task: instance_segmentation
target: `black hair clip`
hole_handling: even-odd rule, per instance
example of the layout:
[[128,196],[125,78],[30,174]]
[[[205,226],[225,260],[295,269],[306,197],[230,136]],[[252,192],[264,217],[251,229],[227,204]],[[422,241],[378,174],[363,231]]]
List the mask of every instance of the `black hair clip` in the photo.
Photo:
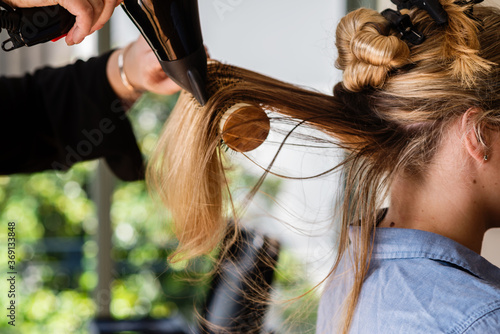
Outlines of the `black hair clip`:
[[401,38],[412,44],[417,45],[421,44],[425,40],[425,36],[421,33],[417,31],[412,23],[410,18],[408,14],[403,15],[398,11],[390,9],[386,9],[381,13],[401,35]]
[[[419,8],[428,12],[431,17],[435,20],[438,25],[446,24],[448,20],[448,15],[438,0],[390,0],[397,5],[398,11],[405,9],[410,9],[414,7]],[[479,1],[477,0],[470,0],[473,1]]]

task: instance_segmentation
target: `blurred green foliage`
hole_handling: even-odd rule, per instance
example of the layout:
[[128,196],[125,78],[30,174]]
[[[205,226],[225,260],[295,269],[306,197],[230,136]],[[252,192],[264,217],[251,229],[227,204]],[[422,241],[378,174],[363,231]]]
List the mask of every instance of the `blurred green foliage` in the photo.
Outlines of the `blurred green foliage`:
[[[16,270],[19,274],[16,283],[16,328],[9,326],[8,319],[0,314],[0,333],[15,333],[43,334],[89,333],[88,324],[96,314],[97,308],[93,298],[93,291],[97,285],[96,258],[98,250],[96,241],[97,221],[94,204],[91,198],[92,188],[97,162],[79,163],[66,173],[48,172],[31,175],[0,176],[0,250],[3,258],[0,262],[0,276],[5,277],[7,272],[7,222],[16,222]],[[144,182],[125,183],[117,181],[111,212],[114,232],[112,257],[116,264],[112,271],[115,279],[111,288],[111,314],[118,319],[148,316],[159,318],[180,314],[192,319],[194,305],[205,295],[208,280],[199,278],[211,270],[211,262],[205,259],[198,259],[189,266],[184,262],[169,266],[166,260],[177,246],[167,216],[150,199]],[[153,150],[160,131],[177,98],[146,95],[129,114],[141,148],[146,156]],[[281,256],[285,264],[277,278],[277,290],[286,298],[292,297],[289,292],[309,289],[309,282],[297,278],[297,265],[286,267],[290,260],[285,250]],[[238,169],[232,174],[232,178],[240,178],[244,186],[255,185],[256,178]],[[280,182],[271,178],[263,187],[263,191],[274,197],[279,192]],[[0,281],[0,305],[8,305],[8,282],[3,277]],[[308,323],[309,329],[314,322],[315,315],[313,311],[301,316],[300,323]],[[278,318],[286,319],[287,311]],[[273,323],[283,321],[276,318]]]

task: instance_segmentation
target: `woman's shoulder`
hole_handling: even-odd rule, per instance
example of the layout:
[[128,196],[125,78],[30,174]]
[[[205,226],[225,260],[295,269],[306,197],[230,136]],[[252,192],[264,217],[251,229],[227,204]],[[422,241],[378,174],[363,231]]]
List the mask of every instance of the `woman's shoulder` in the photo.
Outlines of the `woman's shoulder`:
[[[423,231],[388,229],[383,229],[377,236],[369,271],[362,288],[352,327],[353,332],[366,333],[486,333],[500,332],[500,269],[491,264],[479,255],[444,237]],[[320,306],[320,318],[317,324],[325,324],[331,321],[330,317],[337,318],[342,304],[342,299],[348,294],[349,278],[349,261],[343,258],[342,273],[337,271],[326,287]],[[482,331],[474,331],[479,327]]]
[[[482,333],[500,333],[500,286],[498,282],[488,281],[450,263],[424,258],[414,258],[412,259],[395,259],[372,262],[369,274],[364,283],[354,318],[352,332],[357,333]],[[341,304],[337,298],[347,292],[346,288],[342,289],[332,281],[326,290],[323,298],[321,316],[326,318],[338,312]]]
[[[373,314],[375,308],[376,318],[398,319],[396,326],[409,325],[405,329],[413,333],[415,328],[432,333],[436,329],[444,333],[461,333],[474,324],[481,326],[498,320],[500,304],[500,270],[478,254],[447,238],[429,232],[412,230],[394,230],[384,229],[376,239],[380,243],[375,245],[374,256],[360,296],[359,313]],[[500,325],[495,328],[500,332]]]

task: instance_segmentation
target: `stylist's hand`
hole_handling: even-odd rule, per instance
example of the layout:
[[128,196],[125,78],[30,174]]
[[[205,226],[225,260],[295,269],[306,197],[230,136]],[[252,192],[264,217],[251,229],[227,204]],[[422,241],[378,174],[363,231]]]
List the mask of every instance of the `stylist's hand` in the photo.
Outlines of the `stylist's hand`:
[[124,56],[124,69],[133,86],[140,90],[149,91],[157,94],[168,95],[178,92],[180,88],[176,83],[165,74],[155,54],[142,36],[130,45]]
[[12,7],[36,7],[49,6],[58,4],[65,8],[71,13],[76,16],[76,22],[66,37],[66,43],[69,45],[77,44],[83,41],[86,36],[91,34],[95,31],[101,29],[111,16],[115,7],[119,5],[123,0],[3,0]]
[[[115,51],[108,60],[107,73],[108,79],[115,93],[123,100],[129,103],[133,103],[140,95],[144,91],[148,91],[159,94],[168,95],[178,92],[180,88],[175,82],[166,75],[155,55],[143,37],[142,36],[132,43],[124,49]],[[123,70],[133,90],[125,86],[120,75],[118,64],[118,56],[123,51]]]

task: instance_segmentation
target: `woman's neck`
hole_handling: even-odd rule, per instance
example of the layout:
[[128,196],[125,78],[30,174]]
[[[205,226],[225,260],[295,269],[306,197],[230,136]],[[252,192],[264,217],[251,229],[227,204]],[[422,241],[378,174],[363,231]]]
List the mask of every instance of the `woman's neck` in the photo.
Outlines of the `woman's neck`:
[[467,187],[452,186],[452,184],[444,184],[438,180],[428,180],[424,183],[407,179],[398,178],[394,183],[391,189],[391,197],[389,209],[379,227],[405,228],[428,231],[445,236],[461,244],[478,253],[480,252],[483,236],[487,229],[480,204],[469,197]]
[[461,244],[478,253],[480,252],[484,234],[489,227],[496,214],[491,201],[492,196],[487,191],[492,180],[484,169],[494,165],[478,164],[464,149],[462,136],[457,125],[450,130],[443,139],[439,148],[425,172],[418,177],[408,175],[401,173],[395,177],[390,190],[390,204],[388,212],[379,226],[424,230],[445,236]]

